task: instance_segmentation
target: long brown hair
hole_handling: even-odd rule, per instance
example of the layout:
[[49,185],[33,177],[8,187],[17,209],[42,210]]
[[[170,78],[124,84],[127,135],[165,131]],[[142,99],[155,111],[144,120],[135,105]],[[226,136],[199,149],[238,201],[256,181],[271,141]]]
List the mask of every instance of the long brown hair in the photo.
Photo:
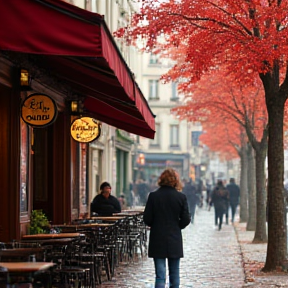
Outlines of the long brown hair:
[[161,186],[170,186],[174,188],[179,191],[183,190],[182,189],[182,185],[181,182],[179,178],[179,174],[173,169],[172,168],[168,168],[163,171],[158,180],[158,185]]

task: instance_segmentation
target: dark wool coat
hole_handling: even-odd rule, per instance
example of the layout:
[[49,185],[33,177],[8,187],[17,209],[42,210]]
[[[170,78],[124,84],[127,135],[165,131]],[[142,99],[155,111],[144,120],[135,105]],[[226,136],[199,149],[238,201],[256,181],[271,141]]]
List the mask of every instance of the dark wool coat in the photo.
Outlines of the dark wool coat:
[[183,193],[179,192],[174,188],[169,186],[162,186],[157,190],[150,193],[147,202],[144,212],[144,220],[145,224],[151,227],[148,252],[148,256],[154,258],[179,258],[183,257],[183,246],[181,229],[184,229],[190,222],[190,216],[186,197]]
[[223,213],[227,210],[229,201],[229,193],[227,189],[223,186],[216,186],[213,191],[211,197],[211,203],[214,205],[215,209],[222,211]]
[[226,187],[229,192],[229,199],[231,204],[237,205],[239,204],[240,190],[239,186],[234,183],[231,183],[226,186]]
[[103,216],[110,216],[114,214],[112,213],[117,213],[121,212],[121,208],[120,203],[117,198],[111,195],[106,199],[102,194],[98,194],[93,200],[91,204],[91,212],[95,212]]

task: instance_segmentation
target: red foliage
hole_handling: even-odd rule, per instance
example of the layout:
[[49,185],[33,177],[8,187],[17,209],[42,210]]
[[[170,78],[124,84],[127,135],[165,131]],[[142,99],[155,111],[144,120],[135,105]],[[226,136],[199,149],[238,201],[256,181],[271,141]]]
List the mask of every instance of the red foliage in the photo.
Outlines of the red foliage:
[[239,157],[238,150],[241,146],[241,138],[243,130],[241,126],[237,124],[232,127],[230,122],[223,119],[225,121],[215,123],[211,122],[204,123],[203,126],[204,133],[200,137],[201,142],[209,147],[210,151],[219,152],[221,157],[227,160],[234,159]]
[[[139,13],[135,13],[129,25],[115,32],[115,37],[123,37],[130,44],[136,45],[141,43],[143,51],[149,51],[174,60],[174,65],[167,74],[163,76],[164,81],[180,80],[179,90],[186,95],[192,95],[183,106],[178,108],[177,113],[193,121],[199,121],[207,123],[215,119],[215,115],[221,110],[228,113],[234,113],[234,122],[249,120],[253,133],[258,141],[261,137],[263,129],[267,123],[267,117],[263,93],[256,75],[260,73],[271,72],[275,64],[285,71],[288,52],[288,32],[287,28],[288,20],[288,1],[248,0],[193,0],[187,1],[165,0],[167,1],[141,0],[141,8]],[[194,84],[204,75],[205,79],[194,89]],[[218,74],[218,78],[209,79],[215,69]],[[225,71],[219,69],[225,65]],[[246,85],[239,86],[240,81]],[[237,97],[237,108],[234,102]],[[232,77],[229,81],[228,74]]]
[[[228,72],[237,71],[239,77],[247,77],[251,71],[260,72],[270,71],[276,60],[280,66],[285,66],[288,53],[288,33],[287,28],[288,16],[288,1],[248,0],[197,0],[183,1],[169,0],[163,1],[141,0],[142,7],[140,11],[133,16],[130,25],[117,31],[114,36],[126,38],[128,44],[135,44],[141,40],[145,51],[161,50],[163,55],[175,58],[176,64],[167,75],[168,79],[183,77],[187,84],[199,80],[201,75],[212,68],[224,64],[228,67]],[[178,52],[178,57],[175,53],[176,48]]]
[[[250,130],[256,140],[260,141],[263,134],[263,129],[265,129],[268,122],[263,88],[259,79],[255,74],[253,86],[251,81],[246,83],[240,82],[233,78],[231,73],[228,77],[223,66],[220,70],[205,74],[197,84],[194,84],[192,92],[185,99],[185,103],[171,110],[181,118],[191,121],[200,121],[206,132],[206,140],[210,137],[216,141],[220,141],[222,150],[223,143],[222,139],[226,137],[225,146],[224,148],[229,151],[232,150],[228,147],[231,145],[235,147],[235,145],[241,146],[240,142],[242,134],[246,127]],[[213,150],[219,146],[216,142],[212,145],[206,144]],[[238,136],[238,141],[235,137],[235,131]],[[225,132],[225,137],[222,136]]]

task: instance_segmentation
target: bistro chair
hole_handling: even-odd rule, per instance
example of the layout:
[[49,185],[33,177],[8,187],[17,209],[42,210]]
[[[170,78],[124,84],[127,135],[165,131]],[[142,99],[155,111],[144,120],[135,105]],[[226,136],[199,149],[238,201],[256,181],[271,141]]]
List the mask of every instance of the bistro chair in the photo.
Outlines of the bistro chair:
[[5,268],[0,266],[0,288],[5,288],[7,287],[8,277],[8,270]]
[[57,268],[53,272],[53,286],[58,287],[75,287],[79,288],[84,287],[90,288],[90,281],[89,283],[90,276],[90,269],[86,267],[79,266],[79,262],[76,256],[79,254],[78,244],[77,246],[78,241],[74,241],[64,246],[59,246],[57,252],[53,249],[51,257],[53,262],[57,264]]
[[100,230],[99,228],[95,229],[86,228],[86,231],[82,231],[86,234],[86,240],[75,244],[80,246],[73,251],[80,251],[73,256],[80,267],[86,267],[90,269],[90,284],[93,288],[96,283],[101,285],[102,281],[102,270],[104,270],[107,277],[107,280],[111,280],[111,270],[108,252],[104,250],[104,252],[99,245],[99,240],[97,236]]

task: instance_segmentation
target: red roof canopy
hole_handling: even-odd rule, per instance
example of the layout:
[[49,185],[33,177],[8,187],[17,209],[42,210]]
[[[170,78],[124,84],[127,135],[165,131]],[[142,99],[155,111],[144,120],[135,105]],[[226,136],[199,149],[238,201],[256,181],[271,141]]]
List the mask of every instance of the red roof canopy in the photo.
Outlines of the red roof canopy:
[[120,53],[101,15],[84,10],[65,2],[58,0],[11,0],[7,1],[0,1],[0,50],[5,50],[38,55],[37,63],[55,76],[71,86],[75,92],[86,97],[84,104],[87,110],[93,114],[97,119],[129,132],[149,138],[154,138],[155,128],[155,120],[147,102],[137,84],[134,80],[131,72]]

